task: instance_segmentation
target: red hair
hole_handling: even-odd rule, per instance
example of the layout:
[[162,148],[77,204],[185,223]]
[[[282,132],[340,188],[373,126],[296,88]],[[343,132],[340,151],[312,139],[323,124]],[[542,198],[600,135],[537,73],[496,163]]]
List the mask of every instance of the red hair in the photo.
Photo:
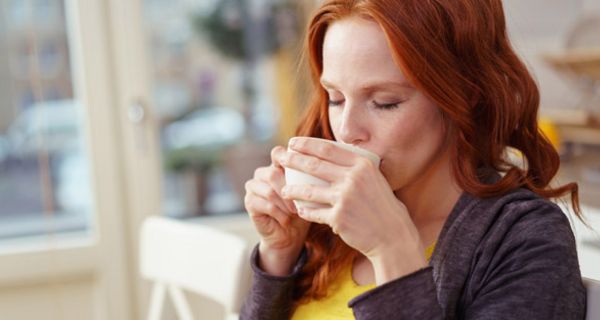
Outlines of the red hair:
[[[300,136],[309,136],[333,139],[328,116],[328,95],[319,82],[322,70],[322,48],[325,34],[330,23],[352,16],[357,16],[376,21],[385,33],[398,66],[413,85],[435,102],[442,112],[452,140],[452,173],[459,186],[466,192],[481,197],[497,196],[523,186],[545,198],[556,198],[570,193],[575,214],[582,220],[578,202],[578,185],[573,183],[553,188],[548,185],[557,172],[560,164],[558,153],[538,128],[537,117],[540,97],[537,86],[526,67],[515,54],[508,39],[501,0],[331,0],[325,2],[313,17],[309,25],[306,47],[314,89],[313,98],[296,133]],[[297,304],[326,296],[328,285],[359,253],[348,246],[325,225],[312,224],[306,243],[309,258],[299,282],[296,297]],[[489,167],[505,174],[496,184],[484,184],[477,172],[480,167]],[[507,161],[505,155],[507,146],[519,150],[526,160],[527,168],[521,168]]]

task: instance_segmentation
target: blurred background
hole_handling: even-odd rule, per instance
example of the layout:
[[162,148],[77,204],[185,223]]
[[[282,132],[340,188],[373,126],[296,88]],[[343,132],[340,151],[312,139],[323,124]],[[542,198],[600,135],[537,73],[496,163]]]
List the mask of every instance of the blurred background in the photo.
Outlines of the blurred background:
[[[308,97],[308,82],[299,59],[305,26],[319,0],[0,0],[0,316],[5,319],[140,319],[147,315],[150,284],[139,277],[139,235],[142,222],[149,216],[166,216],[188,224],[235,225],[251,240],[252,232],[243,209],[244,182],[251,177],[255,168],[269,163],[269,149],[291,137]],[[600,230],[600,38],[600,0],[504,0],[507,22],[514,45],[539,82],[542,96],[540,124],[560,152],[563,163],[556,183],[579,182],[581,200],[590,222]],[[590,241],[584,228],[573,221],[586,258],[600,253],[600,242]],[[194,305],[197,313],[219,319],[218,305],[198,299]],[[590,263],[581,263],[586,276],[600,278]],[[172,318],[167,307],[164,319]]]

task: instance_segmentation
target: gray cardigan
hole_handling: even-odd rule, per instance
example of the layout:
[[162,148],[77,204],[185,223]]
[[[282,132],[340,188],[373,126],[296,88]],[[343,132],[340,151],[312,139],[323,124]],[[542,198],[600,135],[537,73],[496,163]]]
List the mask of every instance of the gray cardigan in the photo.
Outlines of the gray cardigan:
[[[499,197],[482,199],[463,193],[450,214],[442,229],[428,267],[377,287],[356,297],[348,303],[357,319],[585,319],[586,292],[582,284],[574,237],[568,219],[559,207],[527,190],[519,189]],[[251,262],[254,272],[253,285],[241,311],[241,319],[288,319],[290,315],[291,300],[294,284],[307,258],[304,250],[290,276],[278,277],[268,275],[257,266],[258,252],[255,247]]]

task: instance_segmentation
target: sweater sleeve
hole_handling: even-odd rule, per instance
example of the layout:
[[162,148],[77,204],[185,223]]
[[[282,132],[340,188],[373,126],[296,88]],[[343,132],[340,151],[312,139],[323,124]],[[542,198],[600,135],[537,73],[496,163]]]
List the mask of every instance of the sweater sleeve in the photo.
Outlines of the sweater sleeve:
[[350,301],[348,305],[353,309],[356,320],[375,319],[443,319],[443,313],[437,299],[436,290],[436,286],[433,279],[433,267],[427,267],[395,280],[386,283],[356,297]]
[[254,273],[252,286],[248,295],[242,306],[240,314],[240,319],[245,320],[289,319],[292,305],[292,297],[294,290],[295,282],[299,275],[302,268],[306,262],[307,258],[306,249],[302,251],[293,269],[291,274],[283,277],[270,275],[261,269],[258,265],[259,254],[258,249],[258,245],[256,245],[252,253],[250,262]]
[[[586,294],[581,279],[577,256],[575,241],[566,216],[557,207],[537,203],[536,208],[510,208],[515,211],[514,219],[499,220],[488,240],[480,243],[481,250],[475,253],[470,264],[465,264],[464,268],[470,268],[470,277],[460,292],[455,292],[460,295],[456,314],[451,318],[469,319],[584,319]],[[437,290],[444,290],[444,283],[438,289],[433,277],[433,267],[430,266],[375,288],[358,296],[349,302],[356,319],[443,319],[448,318],[438,299]],[[451,277],[448,281],[463,281]]]

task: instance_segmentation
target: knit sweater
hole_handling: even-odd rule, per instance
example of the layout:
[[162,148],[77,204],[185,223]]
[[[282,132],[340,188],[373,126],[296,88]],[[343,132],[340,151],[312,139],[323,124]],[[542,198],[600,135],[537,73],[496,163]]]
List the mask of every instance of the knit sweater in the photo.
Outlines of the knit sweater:
[[[567,218],[558,206],[525,189],[517,189],[510,193],[492,198],[479,198],[463,192],[449,215],[438,238],[435,250],[427,267],[379,286],[356,297],[348,303],[357,319],[585,319],[586,292],[581,279],[574,236]],[[271,276],[258,267],[258,245],[253,251],[251,263],[254,273],[252,288],[242,308],[240,319],[289,319],[295,282],[307,258],[306,250],[302,252],[290,275],[282,277]]]

